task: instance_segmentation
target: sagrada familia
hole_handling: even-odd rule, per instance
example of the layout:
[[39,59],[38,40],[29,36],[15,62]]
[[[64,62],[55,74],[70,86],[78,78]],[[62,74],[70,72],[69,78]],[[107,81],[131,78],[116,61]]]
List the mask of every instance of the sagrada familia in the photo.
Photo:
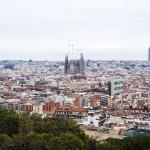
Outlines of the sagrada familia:
[[80,53],[80,58],[73,59],[69,59],[69,57],[67,54],[65,57],[64,72],[67,74],[79,74],[84,75],[85,73],[85,63],[83,53]]

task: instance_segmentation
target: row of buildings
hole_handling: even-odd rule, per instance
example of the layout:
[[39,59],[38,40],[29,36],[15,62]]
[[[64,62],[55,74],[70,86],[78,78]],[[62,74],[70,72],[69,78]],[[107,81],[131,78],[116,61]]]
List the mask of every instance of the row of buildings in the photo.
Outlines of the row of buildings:
[[[83,54],[79,54],[79,59],[71,59],[67,55],[65,58],[65,62],[32,61],[4,61],[0,62],[0,105],[5,107],[14,109],[17,113],[28,113],[30,114],[37,113],[45,117],[63,117],[82,118],[82,123],[88,125],[92,124],[94,127],[94,122],[96,122],[96,126],[99,126],[101,121],[97,121],[102,114],[118,116],[133,117],[137,119],[143,119],[147,116],[149,116],[150,104],[150,80],[149,78],[150,74],[148,62],[132,61],[89,61],[85,62],[84,59]],[[13,67],[6,67],[6,64],[13,64]]]

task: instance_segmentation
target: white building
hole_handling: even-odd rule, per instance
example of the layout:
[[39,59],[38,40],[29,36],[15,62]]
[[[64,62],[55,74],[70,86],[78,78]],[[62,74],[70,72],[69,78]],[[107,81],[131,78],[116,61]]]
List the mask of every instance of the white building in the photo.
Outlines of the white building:
[[122,92],[123,94],[123,79],[121,78],[112,78],[114,79],[110,79],[108,83],[109,83],[108,87],[109,86],[108,90],[109,88],[109,95],[111,96],[115,96],[113,97],[120,95]]

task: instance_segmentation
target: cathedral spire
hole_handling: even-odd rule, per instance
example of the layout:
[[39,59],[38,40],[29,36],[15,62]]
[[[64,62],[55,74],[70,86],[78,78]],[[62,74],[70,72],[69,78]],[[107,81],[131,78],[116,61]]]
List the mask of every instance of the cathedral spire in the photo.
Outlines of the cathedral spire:
[[83,53],[81,53],[80,60],[80,72],[81,74],[85,74],[85,63]]
[[80,74],[84,75],[85,73],[85,63],[83,55],[83,53],[80,53],[79,57],[72,57],[71,60],[69,55],[69,58],[67,54],[65,57],[64,70],[65,73],[74,74]]
[[65,58],[65,62],[64,69],[65,73],[67,73],[68,67],[68,55],[66,55]]

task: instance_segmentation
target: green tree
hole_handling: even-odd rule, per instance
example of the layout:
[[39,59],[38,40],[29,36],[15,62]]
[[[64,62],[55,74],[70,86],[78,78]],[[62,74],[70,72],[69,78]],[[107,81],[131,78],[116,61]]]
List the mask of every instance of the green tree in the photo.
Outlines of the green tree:
[[84,150],[84,144],[82,140],[78,137],[72,134],[68,133],[63,133],[65,134],[62,134],[60,138],[61,138],[63,145],[63,146],[65,149],[66,150]]
[[29,147],[33,149],[31,150],[41,150],[42,149],[44,144],[44,140],[43,140],[41,135],[34,133],[29,133],[31,134],[27,135],[27,140],[30,146]]
[[7,148],[13,144],[13,142],[12,137],[11,139],[8,135],[4,134],[0,134],[0,150],[4,150],[9,149]]
[[10,135],[17,134],[19,131],[19,126],[20,120],[18,116],[15,112],[11,110],[7,110],[3,108],[0,108],[0,133],[2,133]]

